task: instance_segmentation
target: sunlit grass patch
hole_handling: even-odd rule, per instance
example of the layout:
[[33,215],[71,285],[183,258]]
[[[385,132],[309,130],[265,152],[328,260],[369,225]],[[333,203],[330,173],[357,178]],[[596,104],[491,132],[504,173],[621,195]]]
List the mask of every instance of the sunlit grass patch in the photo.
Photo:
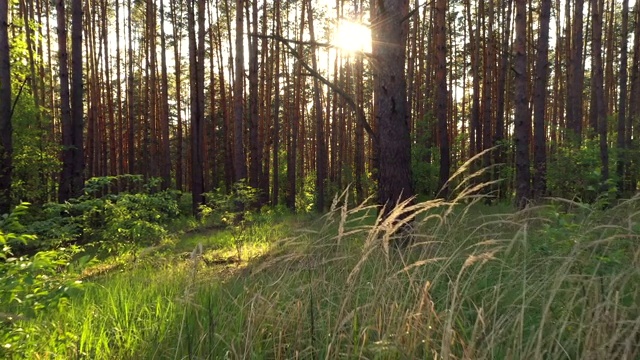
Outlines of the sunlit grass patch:
[[337,198],[331,211],[320,219],[281,218],[246,228],[245,235],[224,231],[192,232],[175,240],[147,260],[96,279],[82,298],[72,298],[70,311],[48,313],[46,321],[57,326],[43,327],[42,340],[33,344],[32,352],[42,357],[58,356],[101,359],[340,358],[407,358],[540,359],[637,358],[640,354],[640,242],[640,198],[630,199],[606,211],[584,207],[566,214],[556,201],[521,211],[485,206],[472,199],[465,204],[436,201],[404,206],[416,214],[410,246],[401,250],[394,246],[396,223],[378,217],[377,208],[364,205],[351,208]]

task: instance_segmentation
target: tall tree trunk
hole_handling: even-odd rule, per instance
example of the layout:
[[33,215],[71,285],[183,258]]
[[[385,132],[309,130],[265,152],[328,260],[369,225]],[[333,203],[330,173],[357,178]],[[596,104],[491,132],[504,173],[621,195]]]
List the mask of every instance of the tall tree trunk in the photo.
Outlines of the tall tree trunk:
[[148,84],[145,90],[149,100],[146,104],[148,108],[146,121],[148,125],[147,134],[149,146],[147,150],[149,154],[147,166],[149,176],[154,177],[159,176],[158,165],[159,160],[158,147],[158,131],[157,127],[158,121],[158,103],[157,74],[156,27],[156,9],[155,0],[146,0],[146,7],[147,15],[146,24],[146,28],[148,59],[147,63],[148,73]]
[[81,0],[72,0],[72,85],[70,93],[69,83],[66,20],[64,1],[60,0],[57,5],[60,73],[62,124],[62,138],[63,152],[62,157],[63,165],[61,173],[58,200],[63,202],[81,195],[84,181],[83,176],[84,160],[82,144],[83,114],[82,63],[82,5]]
[[[290,131],[288,139],[287,160],[287,179],[288,185],[287,202],[287,206],[291,211],[296,211],[297,175],[297,170],[301,167],[297,162],[298,157],[302,158],[303,155],[298,146],[299,139],[300,117],[300,106],[304,81],[302,73],[302,58],[295,64],[294,85],[294,98],[293,103],[290,107],[289,116],[289,127]],[[305,17],[306,1],[302,1],[302,6],[300,20],[299,37],[302,41],[305,24]],[[302,44],[298,44],[298,54],[302,54]]]
[[516,203],[519,208],[523,208],[527,205],[530,194],[530,173],[529,142],[531,123],[528,107],[527,68],[526,37],[526,0],[515,0],[516,15],[515,16],[515,33],[513,69],[515,73],[515,92],[514,96],[515,106],[515,115],[514,122],[515,128],[516,194]]
[[549,26],[550,20],[551,0],[541,0],[539,35],[537,47],[536,74],[533,97],[534,105],[534,166],[535,170],[533,180],[533,196],[536,200],[546,195],[546,138],[545,122],[547,91],[548,72],[549,64],[548,58],[549,40]]
[[476,23],[475,32],[472,24],[471,7],[469,0],[466,0],[467,21],[470,39],[471,52],[471,56],[472,88],[473,86],[471,116],[469,129],[470,145],[470,158],[480,152],[482,143],[480,133],[480,104],[479,100],[480,96],[480,62],[479,57],[480,45],[479,32],[480,26]]
[[595,119],[596,129],[599,134],[600,155],[602,166],[601,176],[603,185],[606,189],[606,182],[609,176],[607,129],[608,131],[604,94],[604,82],[603,73],[604,69],[602,55],[602,34],[603,20],[602,16],[604,4],[604,0],[592,0],[592,37],[591,41],[592,49],[592,85],[594,97],[591,103],[591,118]]
[[[259,88],[258,79],[258,38],[255,36],[248,36],[249,42],[249,118],[248,116],[250,161],[249,184],[252,188],[257,189],[259,188],[262,154],[260,153],[259,138],[259,115],[258,92]],[[258,34],[258,9],[257,4],[258,0],[251,0],[251,10],[252,8],[250,27],[248,15],[247,18],[247,29],[251,28],[251,32]]]
[[[316,194],[315,203],[316,211],[323,212],[325,207],[325,182],[327,174],[327,160],[324,129],[324,122],[322,102],[320,97],[321,89],[318,78],[314,76],[313,83],[313,91],[314,117],[316,137],[316,188],[315,190]],[[313,70],[317,72],[317,47],[315,44],[315,39],[312,2],[313,1],[309,0],[308,9],[308,22],[311,45],[311,61]]]
[[[181,10],[179,15],[177,5],[175,1],[170,1],[172,23],[174,42],[175,79],[175,87],[177,116],[176,145],[176,172],[175,176],[176,180],[176,189],[182,191],[184,187],[183,182],[184,177],[183,172],[183,166],[184,162],[183,155],[184,151],[183,146],[183,135],[182,106],[182,78],[180,49],[182,36],[181,27],[178,23],[178,18],[182,18],[182,12]],[[181,6],[179,9],[182,10]]]
[[133,46],[132,25],[133,17],[132,0],[128,0],[128,21],[127,26],[129,46],[128,47],[128,83],[127,87],[128,121],[128,135],[127,139],[128,161],[128,173],[132,175],[136,173],[135,162],[135,133],[136,129],[135,122],[135,106],[134,91],[133,52]]
[[438,124],[438,133],[440,152],[440,161],[439,182],[440,196],[446,197],[448,194],[448,190],[445,185],[449,178],[450,164],[450,150],[448,129],[447,122],[447,102],[448,98],[447,94],[446,71],[446,22],[447,0],[437,0],[435,4],[435,22],[434,26],[435,34],[435,54],[436,64],[435,80],[436,84],[435,105],[435,114]]
[[[166,52],[166,46],[164,26],[165,22],[165,10],[163,1],[160,0],[160,9],[161,23],[160,27],[161,35],[160,39],[161,43],[161,111],[160,121],[161,133],[160,155],[162,183],[160,187],[164,190],[169,188],[171,184],[171,158],[170,153],[169,124],[169,94]],[[180,58],[175,58],[177,64]]]
[[236,26],[235,33],[236,37],[235,52],[236,53],[235,62],[234,97],[234,147],[233,151],[234,167],[235,174],[234,179],[236,182],[247,178],[247,174],[245,154],[243,136],[244,138],[243,101],[244,54],[243,15],[242,11],[244,6],[244,0],[236,0]]
[[107,0],[102,0],[101,18],[102,24],[102,33],[101,35],[104,48],[104,65],[105,87],[105,95],[107,98],[108,132],[109,149],[108,158],[103,160],[108,162],[109,175],[113,176],[117,175],[117,149],[116,140],[117,136],[116,131],[116,127],[115,112],[113,100],[113,93],[111,77],[110,55],[109,46],[108,11],[108,4]]
[[[199,208],[204,202],[203,146],[204,138],[203,130],[204,120],[204,26],[204,0],[197,0],[198,10],[198,22],[195,21],[195,0],[190,0],[188,7],[189,54],[190,64],[190,92],[191,100],[190,104],[191,114],[191,160],[192,208],[194,215],[199,216],[200,212]],[[196,32],[196,25],[199,27]]]
[[[626,141],[628,152],[632,154],[638,149],[638,135],[640,135],[640,126],[637,125],[640,118],[640,25],[640,2],[636,1],[633,14],[635,26],[634,36],[633,53],[631,68],[631,77],[629,107],[629,112],[626,127],[628,130],[626,134]],[[638,177],[637,172],[640,166],[638,156],[635,154],[629,166],[629,191],[634,192],[637,187],[637,181]]]
[[619,96],[619,109],[617,129],[618,132],[617,136],[618,158],[616,166],[616,172],[618,179],[618,190],[620,194],[627,189],[625,182],[625,176],[624,171],[627,166],[628,158],[626,146],[626,111],[627,105],[628,57],[628,24],[629,0],[623,0],[622,5],[622,19],[621,44],[619,82],[620,91]]
[[[493,146],[498,146],[495,152],[494,164],[504,164],[506,161],[506,153],[507,147],[504,143],[505,133],[505,93],[507,78],[507,72],[510,71],[509,66],[511,54],[509,50],[510,48],[511,37],[512,1],[510,0],[503,0],[503,20],[503,29],[501,57],[501,63],[498,76],[496,103],[496,123]],[[500,186],[500,190],[498,194],[499,199],[506,197],[506,181],[503,181]]]
[[73,152],[74,156],[72,170],[72,184],[71,193],[72,197],[78,197],[83,194],[84,184],[84,170],[83,129],[84,125],[83,116],[83,69],[82,46],[82,27],[83,15],[82,0],[72,0],[72,19],[71,23],[72,29],[72,76],[71,99],[71,116],[73,125],[72,142]]
[[378,202],[383,208],[383,216],[388,216],[397,204],[411,198],[414,194],[412,185],[410,165],[411,153],[411,144],[409,122],[407,115],[406,82],[404,70],[405,66],[405,48],[408,30],[407,16],[408,12],[408,0],[381,0],[372,3],[372,53],[377,65],[373,66],[374,112],[378,131],[377,152],[379,171]]
[[[118,170],[117,173],[121,175],[126,173],[125,166],[124,157],[125,133],[124,129],[125,127],[123,115],[122,102],[121,70],[121,58],[120,53],[121,49],[120,44],[120,19],[119,17],[120,1],[116,0],[115,5],[116,35],[116,87],[116,94],[118,111],[117,128]],[[122,189],[122,185],[119,181],[118,186],[118,190]]]
[[13,135],[11,117],[11,83],[10,60],[10,52],[8,36],[8,0],[0,0],[0,214],[4,214],[9,213],[11,204],[12,163],[12,154],[13,150],[12,139]]
[[[273,134],[273,180],[271,204],[274,206],[278,205],[279,199],[279,175],[280,171],[279,164],[280,138],[280,64],[280,42],[275,42],[274,57],[275,67],[273,75],[275,80],[274,83],[274,88],[275,94],[273,114],[274,119]],[[281,36],[281,27],[280,2],[275,2],[274,5],[275,9],[274,9],[276,25],[275,33],[277,36]]]
[[583,16],[584,0],[575,0],[574,6],[573,23],[570,57],[568,63],[568,69],[569,83],[568,88],[567,111],[566,117],[570,140],[575,144],[580,144],[582,139],[583,103],[583,98],[582,94],[584,85],[583,50]]

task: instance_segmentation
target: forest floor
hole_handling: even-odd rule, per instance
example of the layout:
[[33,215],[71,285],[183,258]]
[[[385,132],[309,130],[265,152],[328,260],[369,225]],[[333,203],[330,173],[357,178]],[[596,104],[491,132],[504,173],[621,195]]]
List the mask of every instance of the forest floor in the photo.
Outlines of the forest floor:
[[640,198],[634,198],[606,210],[559,200],[517,212],[507,205],[453,204],[436,201],[422,203],[410,211],[419,211],[411,247],[395,249],[393,222],[380,222],[373,207],[336,207],[322,218],[287,216],[233,230],[210,229],[173,236],[156,247],[146,249],[122,265],[99,264],[84,272],[86,287],[62,312],[52,308],[39,318],[40,336],[29,351],[31,358],[140,359],[318,359],[356,358],[371,359],[632,359],[640,357]]

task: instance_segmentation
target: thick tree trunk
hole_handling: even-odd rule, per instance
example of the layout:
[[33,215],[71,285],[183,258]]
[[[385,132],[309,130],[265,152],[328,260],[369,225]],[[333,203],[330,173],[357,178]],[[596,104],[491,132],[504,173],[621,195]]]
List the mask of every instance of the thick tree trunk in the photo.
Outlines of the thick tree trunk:
[[[198,216],[200,212],[199,206],[204,204],[204,198],[203,149],[204,97],[204,14],[205,10],[204,5],[204,0],[198,0],[198,17],[197,25],[195,19],[195,0],[190,0],[188,7],[189,51],[190,67],[191,122],[191,164],[192,210],[194,215]],[[199,28],[196,32],[196,24]]]
[[541,5],[540,16],[539,37],[537,47],[536,71],[533,98],[534,104],[534,166],[535,170],[533,178],[533,197],[538,199],[546,195],[546,191],[546,129],[545,122],[547,91],[548,72],[549,64],[548,58],[549,40],[549,26],[550,18],[551,0],[542,0]]
[[62,152],[62,167],[58,192],[58,201],[62,203],[71,198],[71,185],[73,156],[70,150],[72,143],[72,123],[70,102],[67,37],[67,27],[65,3],[64,0],[59,0],[56,7],[57,19],[59,71],[60,83],[60,97],[63,151]]
[[11,84],[10,57],[8,35],[8,0],[0,0],[0,215],[10,212],[11,200],[12,164],[12,154],[13,150],[12,139],[13,133],[11,119]]
[[383,208],[385,217],[392,212],[397,203],[405,201],[413,196],[410,166],[411,152],[411,144],[409,122],[407,115],[406,82],[404,70],[405,66],[405,50],[408,28],[406,20],[408,12],[408,0],[382,0],[372,3],[372,37],[373,41],[372,50],[372,55],[376,62],[373,67],[374,99],[374,112],[378,130],[377,153],[379,167],[378,202]]
[[436,84],[435,105],[435,114],[438,124],[438,133],[440,153],[440,161],[439,182],[440,196],[445,197],[448,195],[448,190],[445,185],[449,178],[450,168],[450,150],[448,129],[447,122],[447,103],[448,97],[446,79],[446,21],[447,0],[437,0],[435,4],[435,22],[434,26],[435,34],[435,52],[436,65],[435,80]]
[[514,96],[515,106],[515,140],[516,182],[516,204],[519,208],[523,208],[527,205],[530,195],[530,172],[529,143],[531,123],[530,114],[528,108],[528,100],[527,73],[526,69],[527,65],[526,42],[526,0],[515,0],[516,13],[515,20],[515,24],[514,63],[513,69],[515,73],[515,92]]

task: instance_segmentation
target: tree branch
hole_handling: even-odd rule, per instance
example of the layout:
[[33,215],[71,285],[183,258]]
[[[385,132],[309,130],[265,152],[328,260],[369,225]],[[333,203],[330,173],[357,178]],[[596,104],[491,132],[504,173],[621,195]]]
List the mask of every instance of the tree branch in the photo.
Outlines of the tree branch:
[[[366,120],[366,117],[363,110],[359,107],[357,105],[353,98],[344,90],[325,78],[305,62],[302,57],[290,43],[299,44],[313,44],[312,42],[308,42],[288,39],[277,35],[272,35],[250,34],[252,36],[276,40],[284,44],[288,48],[290,52],[310,74],[345,99],[346,103],[355,111],[357,120],[374,141],[374,144],[377,140],[376,135],[371,127]],[[316,43],[315,45],[320,45]]]

